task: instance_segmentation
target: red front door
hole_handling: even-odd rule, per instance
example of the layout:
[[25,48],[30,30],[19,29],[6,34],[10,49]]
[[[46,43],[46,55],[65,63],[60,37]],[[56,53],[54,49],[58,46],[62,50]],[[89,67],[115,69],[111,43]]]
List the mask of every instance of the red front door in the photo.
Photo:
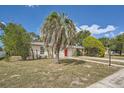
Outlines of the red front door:
[[67,56],[67,49],[68,48],[64,49],[64,56]]

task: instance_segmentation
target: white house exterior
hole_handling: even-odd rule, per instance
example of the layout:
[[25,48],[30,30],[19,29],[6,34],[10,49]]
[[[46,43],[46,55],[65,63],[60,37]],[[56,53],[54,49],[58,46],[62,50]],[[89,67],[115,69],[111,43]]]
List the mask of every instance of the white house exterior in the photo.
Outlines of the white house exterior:
[[70,57],[74,56],[74,54],[77,50],[78,48],[79,50],[84,48],[81,46],[69,46],[62,51],[60,51],[60,57]]
[[[45,57],[46,56],[47,58],[48,54],[46,50],[43,42],[32,42],[31,44],[32,48],[31,53],[32,56],[32,49],[35,57],[36,59],[37,55],[39,57]],[[68,57],[72,57],[77,49],[83,49],[83,47],[79,46],[69,46],[63,50],[60,51],[59,55],[61,58]],[[55,55],[54,54],[54,56],[55,56]]]
[[31,51],[30,55],[31,54],[30,56],[32,56],[32,52],[33,52],[35,59],[37,56],[40,57],[47,56],[47,51],[46,51],[43,43],[41,42],[32,42],[31,45],[31,49],[30,53]]

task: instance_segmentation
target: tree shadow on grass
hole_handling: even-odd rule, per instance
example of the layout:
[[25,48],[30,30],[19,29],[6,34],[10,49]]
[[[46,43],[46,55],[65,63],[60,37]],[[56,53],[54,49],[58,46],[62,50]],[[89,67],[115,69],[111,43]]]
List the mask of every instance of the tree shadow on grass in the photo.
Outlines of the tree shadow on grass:
[[61,62],[59,63],[66,65],[70,65],[71,64],[75,65],[84,64],[85,62],[86,61],[72,59],[63,59],[59,61]]

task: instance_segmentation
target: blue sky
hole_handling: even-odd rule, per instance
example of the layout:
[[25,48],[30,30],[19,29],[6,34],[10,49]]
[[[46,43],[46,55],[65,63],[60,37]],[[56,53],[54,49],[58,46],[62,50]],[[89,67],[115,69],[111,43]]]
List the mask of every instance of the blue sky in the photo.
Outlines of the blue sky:
[[[0,12],[1,10],[0,17],[0,21],[7,23],[12,22],[14,22],[22,25],[27,31],[31,32],[35,32],[36,34],[40,34],[40,32],[39,30],[43,23],[46,17],[53,11],[64,13],[71,19],[72,19],[75,24],[77,28],[77,30],[82,29],[87,29],[91,31],[92,35],[98,38],[101,37],[105,36],[112,37],[120,33],[124,32],[124,6],[83,6],[85,5],[79,6],[63,6],[65,5],[59,6],[54,6],[56,5],[50,6],[43,5],[41,6],[0,6]],[[106,32],[110,32],[109,34]]]

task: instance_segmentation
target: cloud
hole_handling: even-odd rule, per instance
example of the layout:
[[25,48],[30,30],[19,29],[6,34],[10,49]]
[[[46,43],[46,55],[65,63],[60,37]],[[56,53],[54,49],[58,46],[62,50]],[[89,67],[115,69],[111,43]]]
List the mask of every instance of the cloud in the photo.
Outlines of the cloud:
[[112,32],[110,33],[111,37],[115,37],[115,34]]
[[26,7],[35,8],[33,7],[38,7],[38,5],[26,5]]
[[124,32],[121,32],[117,35],[123,34]]
[[109,37],[110,34],[106,34],[103,36],[108,37]]
[[112,32],[108,33],[107,32],[104,36],[109,38],[110,37],[115,37],[115,34]]
[[[2,23],[5,27],[6,25],[6,23],[2,21],[0,23]],[[0,27],[0,30],[1,30],[2,30],[2,27]],[[1,31],[0,31],[0,32],[1,35]]]
[[112,32],[116,30],[116,27],[112,25],[108,25],[104,28],[100,28],[102,27],[96,24],[94,24],[90,26],[86,25],[83,25],[79,27],[81,30],[88,30],[93,34],[100,34]]
[[77,32],[79,32],[81,29],[77,26],[75,26]]
[[6,25],[6,23],[2,21],[1,23],[5,25]]

